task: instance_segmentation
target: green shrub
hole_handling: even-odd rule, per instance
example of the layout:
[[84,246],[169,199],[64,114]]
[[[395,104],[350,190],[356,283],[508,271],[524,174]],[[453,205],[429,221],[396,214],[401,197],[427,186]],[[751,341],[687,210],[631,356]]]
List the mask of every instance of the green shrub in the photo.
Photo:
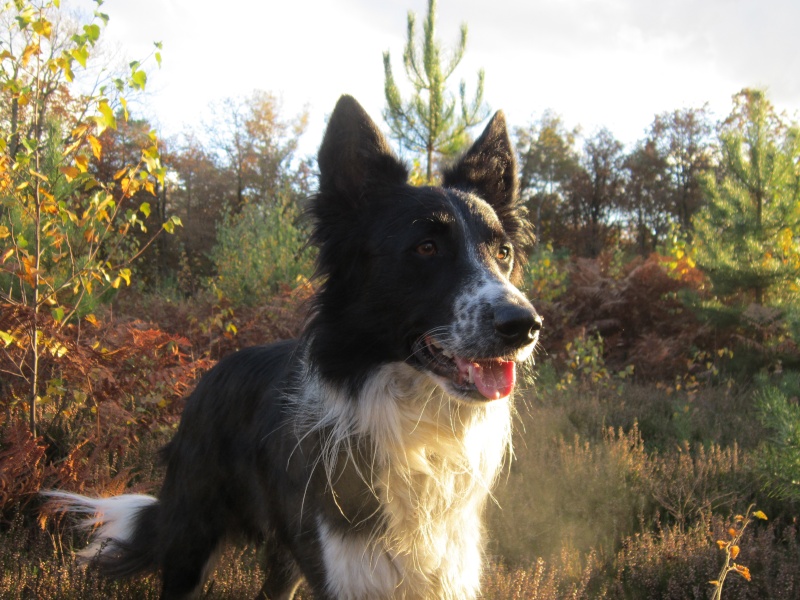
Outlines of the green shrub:
[[281,287],[287,286],[292,288],[311,277],[313,270],[313,253],[306,245],[307,236],[295,223],[294,212],[287,210],[283,211],[275,206],[266,207],[259,204],[248,204],[239,213],[228,213],[218,229],[217,244],[212,254],[217,273],[216,286],[233,305],[253,305],[266,303]]
[[789,500],[800,501],[800,406],[797,401],[800,396],[800,376],[796,373],[788,373],[773,383],[765,385],[755,393],[755,402],[761,422],[770,433],[762,446],[758,457],[766,490],[777,498]]
[[569,274],[567,267],[568,253],[562,250],[554,251],[552,243],[537,244],[529,259],[524,278],[523,288],[535,302],[551,302],[563,295],[567,289]]

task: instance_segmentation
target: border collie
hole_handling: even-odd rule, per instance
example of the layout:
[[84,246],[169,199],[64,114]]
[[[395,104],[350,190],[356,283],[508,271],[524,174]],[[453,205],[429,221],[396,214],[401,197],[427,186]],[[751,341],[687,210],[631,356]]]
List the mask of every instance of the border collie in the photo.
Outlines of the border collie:
[[478,596],[483,562],[481,516],[494,480],[510,448],[512,401],[517,367],[531,362],[542,319],[513,283],[520,277],[533,235],[517,196],[516,162],[502,113],[497,113],[465,155],[444,173],[441,187],[410,187],[407,168],[395,157],[376,125],[353,98],[343,95],[332,114],[319,151],[319,192],[310,200],[311,241],[318,249],[317,275],[321,282],[301,338],[242,350],[223,359],[203,377],[187,401],[177,433],[163,451],[167,474],[158,496],[128,495],[98,499],[60,492],[47,493],[63,510],[84,515],[84,526],[93,529],[92,542],[80,556],[113,578],[154,570],[162,574],[162,599],[185,598],[201,590],[214,552],[224,541],[244,537],[263,545],[266,577],[259,598],[291,599],[303,578],[318,599],[469,599]]

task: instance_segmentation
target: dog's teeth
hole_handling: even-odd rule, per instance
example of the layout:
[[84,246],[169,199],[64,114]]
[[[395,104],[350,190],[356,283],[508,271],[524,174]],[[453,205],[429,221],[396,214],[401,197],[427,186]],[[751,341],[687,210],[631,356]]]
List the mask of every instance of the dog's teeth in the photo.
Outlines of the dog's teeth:
[[430,346],[431,346],[437,349],[437,350],[441,350],[442,346],[435,340],[433,338],[429,338],[428,342]]
[[468,370],[467,382],[470,384],[474,384],[474,369],[473,365],[469,365]]

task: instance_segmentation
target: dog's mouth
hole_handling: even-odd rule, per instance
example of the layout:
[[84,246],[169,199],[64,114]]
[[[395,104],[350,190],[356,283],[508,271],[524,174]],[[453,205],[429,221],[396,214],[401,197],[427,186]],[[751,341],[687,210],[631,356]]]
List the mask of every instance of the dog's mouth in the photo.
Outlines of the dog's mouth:
[[414,346],[414,355],[423,368],[440,378],[446,379],[449,387],[459,395],[477,399],[498,400],[510,396],[516,383],[516,361],[503,358],[467,358],[456,355],[444,349],[432,336],[427,335],[418,339]]

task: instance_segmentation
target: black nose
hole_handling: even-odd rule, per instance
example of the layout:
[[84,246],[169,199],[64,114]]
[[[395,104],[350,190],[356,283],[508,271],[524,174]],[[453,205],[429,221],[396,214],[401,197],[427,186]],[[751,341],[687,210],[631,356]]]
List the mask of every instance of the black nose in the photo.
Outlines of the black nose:
[[494,325],[496,332],[508,343],[517,346],[524,346],[534,341],[536,333],[542,328],[542,319],[532,308],[513,304],[506,304],[495,308]]

